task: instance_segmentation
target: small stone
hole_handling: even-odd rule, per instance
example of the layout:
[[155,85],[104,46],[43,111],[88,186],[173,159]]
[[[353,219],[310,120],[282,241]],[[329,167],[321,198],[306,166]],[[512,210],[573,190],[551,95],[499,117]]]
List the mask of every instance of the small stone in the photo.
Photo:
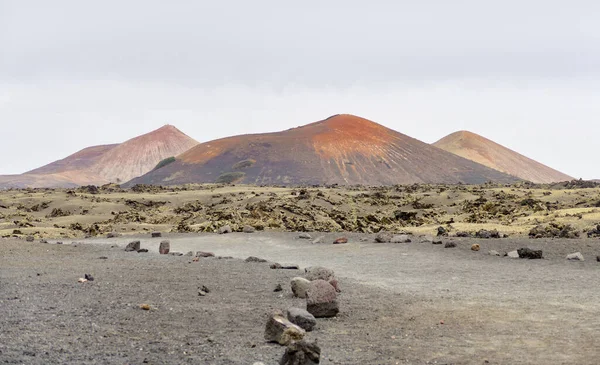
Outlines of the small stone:
[[83,278],[79,278],[78,281],[80,283],[84,283],[88,281],[87,279]]
[[173,256],[183,256],[183,253],[181,252],[177,252],[176,251],[168,253]]
[[27,236],[26,239],[27,242],[33,242],[35,238],[32,236]]
[[145,310],[147,311],[151,309],[151,306],[147,304],[141,304],[140,307],[140,309]]
[[518,251],[514,250],[516,251],[511,251],[506,254],[507,257],[512,258],[519,258],[519,256]]
[[166,240],[162,241],[161,240],[159,247],[159,253],[162,254],[168,254],[170,250],[170,241]]
[[56,243],[57,245],[61,245],[64,243],[61,241],[57,241]]
[[474,244],[471,246],[471,250],[474,251],[479,251],[480,249],[480,245],[478,244]]
[[375,242],[380,243],[387,243],[391,242],[392,238],[393,237],[391,233],[387,232],[379,232],[375,238]]
[[283,291],[283,288],[281,284],[277,284],[274,290],[272,291],[276,292],[280,292]]
[[194,252],[193,251],[189,251],[184,255],[190,257],[194,256]]
[[263,263],[267,262],[267,260],[260,258],[252,256],[251,256],[246,259],[245,258],[245,262],[250,262]]
[[156,238],[162,237],[162,233],[157,231],[151,233],[151,237]]
[[127,252],[137,251],[141,249],[140,248],[141,243],[138,239],[137,241],[133,241],[128,244],[125,249],[126,253]]
[[310,281],[304,278],[300,277],[296,277],[291,280],[291,288],[294,295],[295,296],[299,298],[306,298],[306,293],[309,287],[310,283]]
[[574,253],[567,255],[566,259],[570,261],[584,261],[584,257],[583,256],[580,252],[575,252],[577,253]]
[[137,253],[147,253],[148,251],[148,249],[144,248],[140,248],[142,249],[137,250]]
[[344,244],[348,242],[348,239],[345,237],[340,237],[333,241],[333,244]]
[[201,258],[214,257],[215,257],[215,254],[211,252],[197,251],[195,255],[195,257]]
[[313,266],[305,268],[305,278],[310,281],[319,280],[323,280],[328,281],[335,277],[333,270],[324,267],[318,266]]
[[306,293],[307,305],[307,311],[317,318],[330,317],[336,316],[339,312],[339,306],[335,289],[333,286],[326,281],[322,280],[316,280],[311,282]]
[[282,345],[287,345],[294,341],[302,340],[305,335],[305,331],[285,318],[282,313],[278,311],[269,317],[265,329],[265,340],[272,342],[276,342]]
[[206,296],[211,291],[204,285],[202,285],[202,286],[198,288],[198,295],[201,296]]
[[282,265],[278,263],[274,263],[270,265],[270,268],[273,269],[281,269],[282,267]]
[[298,237],[300,239],[310,239],[312,238],[310,234],[305,232],[301,233],[300,233]]
[[218,233],[221,234],[225,234],[232,233],[232,229],[231,226],[227,225],[223,226],[218,229]]
[[437,236],[447,236],[448,234],[448,230],[441,226],[437,228]]
[[85,274],[84,277],[87,281],[94,281],[94,277],[90,274]]
[[242,233],[253,233],[257,230],[254,227],[250,226],[244,226],[242,231],[244,232]]
[[49,242],[45,239],[41,239],[39,242],[43,244],[47,244]]
[[297,325],[306,331],[309,332],[313,330],[317,323],[316,318],[312,314],[307,311],[303,309],[292,307],[287,310],[286,314],[289,321]]
[[542,250],[532,250],[528,248],[521,248],[517,250],[517,251],[519,258],[528,259],[543,259]]
[[434,239],[430,242],[433,244],[436,245],[440,245],[444,242],[440,239]]
[[304,340],[292,343],[287,347],[285,352],[278,365],[315,365],[320,363],[321,348],[315,343],[317,342],[309,343]]
[[408,235],[404,235],[397,235],[392,237],[390,242],[393,243],[410,243],[411,241],[410,237]]
[[281,269],[288,270],[298,270],[301,268],[297,265],[283,265],[279,268]]
[[453,248],[457,247],[457,244],[454,242],[450,241],[448,242],[443,246],[446,248]]
[[487,253],[491,256],[500,256],[500,253],[499,252],[494,250],[491,250]]
[[120,234],[115,232],[111,232],[107,234],[107,238],[115,238],[120,236]]
[[324,236],[321,236],[312,241],[312,244],[318,244],[322,242],[324,238]]
[[105,256],[100,256],[102,257],[98,257],[98,259],[105,260],[109,258]]

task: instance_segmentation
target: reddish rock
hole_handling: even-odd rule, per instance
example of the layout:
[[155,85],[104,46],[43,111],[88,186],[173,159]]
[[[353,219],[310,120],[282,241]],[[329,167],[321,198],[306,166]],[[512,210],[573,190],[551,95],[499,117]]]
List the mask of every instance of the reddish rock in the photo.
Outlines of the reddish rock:
[[341,237],[339,238],[334,241],[333,240],[333,244],[344,244],[348,242],[348,239],[345,237]]
[[307,311],[317,318],[330,317],[336,316],[339,312],[339,305],[337,299],[336,289],[329,283],[323,280],[314,280],[309,286],[307,293]]
[[166,240],[162,241],[161,240],[159,247],[159,253],[162,254],[168,254],[170,250],[170,241]]

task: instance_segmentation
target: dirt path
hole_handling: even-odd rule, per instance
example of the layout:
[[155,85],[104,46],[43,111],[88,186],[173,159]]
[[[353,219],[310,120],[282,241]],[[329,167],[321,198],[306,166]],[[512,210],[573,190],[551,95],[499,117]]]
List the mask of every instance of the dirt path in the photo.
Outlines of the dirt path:
[[[318,338],[324,353],[322,364],[482,364],[486,361],[492,364],[596,364],[599,341],[596,335],[600,325],[598,284],[600,277],[600,268],[591,255],[600,247],[597,241],[457,240],[459,247],[450,249],[426,243],[394,244],[359,243],[359,238],[372,236],[351,235],[348,245],[330,245],[335,235],[325,235],[322,245],[296,239],[297,234],[279,233],[220,235],[183,235],[169,237],[173,251],[207,250],[219,255],[243,258],[252,255],[279,262],[331,267],[342,279],[342,313],[338,319],[322,321],[311,338]],[[0,357],[14,363],[94,363],[139,363],[145,358],[154,363],[252,364],[253,360],[275,365],[283,350],[261,341],[264,318],[270,309],[303,304],[291,297],[288,288],[281,299],[271,291],[276,282],[284,283],[299,273],[268,269],[265,265],[253,265],[234,260],[209,259],[197,265],[184,257],[124,253],[121,249],[131,238],[89,241],[120,245],[112,250],[109,245],[43,245],[9,241],[10,253],[4,246],[0,274],[1,327],[10,329],[0,334]],[[542,247],[548,259],[531,261],[490,256],[486,254],[489,249],[504,251],[524,246]],[[152,318],[140,317],[140,312],[126,306],[152,300],[160,308]],[[201,303],[193,292],[200,281],[216,287],[218,294]],[[88,348],[73,340],[89,336],[89,331],[109,332],[106,346],[84,340]],[[72,281],[89,269],[102,279],[92,286],[85,287]],[[580,250],[588,260],[584,262],[565,262],[564,254]],[[49,337],[53,338],[67,354],[40,355],[40,348],[57,349]],[[156,251],[160,239],[143,238],[141,246]],[[469,248],[474,241],[482,243],[482,252],[472,252]],[[50,313],[63,315],[64,322],[57,321]],[[24,351],[36,352],[36,357],[23,355]],[[97,260],[99,255],[106,255],[109,260]],[[92,322],[103,329],[94,329]]]

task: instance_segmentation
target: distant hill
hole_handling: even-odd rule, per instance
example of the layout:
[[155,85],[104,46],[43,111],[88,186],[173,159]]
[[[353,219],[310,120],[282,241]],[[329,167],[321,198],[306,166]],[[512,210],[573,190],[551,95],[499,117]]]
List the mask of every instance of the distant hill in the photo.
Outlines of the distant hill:
[[510,183],[519,179],[442,150],[363,118],[350,115],[337,115],[318,122],[276,133],[236,136],[199,144],[177,157],[173,162],[130,181],[127,186],[139,183],[170,185],[190,183],[235,182],[254,184],[345,184],[385,185],[417,183],[459,183],[476,184],[491,181]]
[[150,171],[162,160],[182,153],[198,143],[171,125],[166,125],[154,131],[129,140],[120,144],[105,145],[89,147],[65,158],[20,175],[6,175],[0,176],[0,188],[38,188],[42,187],[59,188],[65,188],[83,185],[100,185],[112,182],[124,182]]
[[573,177],[560,172],[522,155],[499,144],[474,133],[466,131],[460,131],[451,134],[432,144],[436,147],[502,172],[536,183],[547,183],[573,180]]

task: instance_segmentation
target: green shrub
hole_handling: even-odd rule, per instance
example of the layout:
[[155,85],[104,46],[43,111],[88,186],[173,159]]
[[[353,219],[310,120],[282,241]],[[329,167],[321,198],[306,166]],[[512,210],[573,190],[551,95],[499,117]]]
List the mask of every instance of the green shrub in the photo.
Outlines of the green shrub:
[[226,173],[222,174],[217,178],[216,183],[224,183],[228,184],[233,183],[241,179],[245,176],[245,172],[229,172],[231,173]]
[[176,161],[175,157],[172,156],[165,159],[164,159],[157,164],[153,170],[157,170],[171,163]]
[[251,159],[247,159],[238,162],[232,166],[233,171],[234,170],[238,170],[253,166],[256,162],[256,160]]

